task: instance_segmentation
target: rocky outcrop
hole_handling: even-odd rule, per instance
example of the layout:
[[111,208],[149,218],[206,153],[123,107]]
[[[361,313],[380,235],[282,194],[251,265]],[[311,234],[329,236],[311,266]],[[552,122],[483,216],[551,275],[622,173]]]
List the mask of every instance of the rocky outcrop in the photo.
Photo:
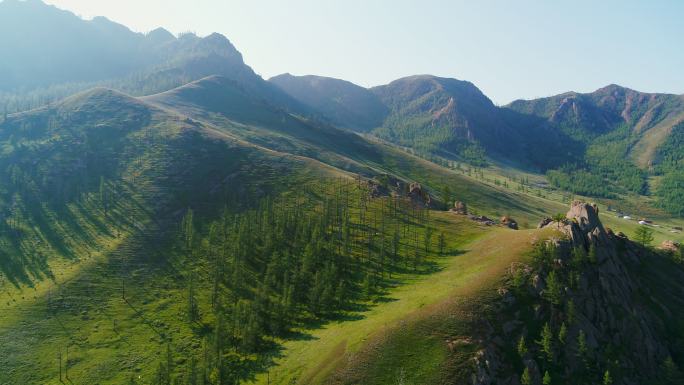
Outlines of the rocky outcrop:
[[468,215],[468,218],[474,221],[488,226],[492,226],[496,224],[493,220],[483,215]]
[[461,201],[457,201],[454,203],[454,207],[450,210],[453,212],[460,215],[466,215],[468,214],[467,207],[465,203]]
[[[472,385],[520,384],[520,365],[527,368],[534,384],[541,384],[541,377],[548,366],[537,343],[540,339],[541,325],[548,324],[554,336],[552,347],[556,366],[554,383],[575,383],[577,372],[592,378],[588,383],[600,383],[602,372],[609,368],[621,374],[613,377],[614,384],[631,385],[651,383],[658,376],[662,363],[671,355],[667,337],[662,332],[662,321],[650,306],[654,300],[642,301],[642,296],[649,291],[635,272],[643,260],[643,249],[626,239],[607,231],[603,226],[596,206],[577,201],[572,203],[565,224],[543,219],[539,226],[558,228],[565,236],[542,242],[541,246],[549,256],[545,262],[536,262],[529,266],[519,263],[509,269],[511,276],[522,282],[524,290],[498,290],[502,297],[497,305],[500,309],[485,329],[480,351],[474,358],[475,374],[472,378]],[[516,344],[522,335],[528,343],[529,352],[517,358],[520,362],[514,365],[504,352],[517,350]],[[585,337],[587,351],[585,359],[579,359],[578,344],[580,333]],[[565,343],[558,342],[558,334],[562,324],[566,329]],[[494,340],[508,341],[504,348],[498,347]],[[668,310],[664,304],[659,304],[663,310],[667,314]],[[536,321],[530,324],[530,317]]]
[[500,222],[502,225],[511,229],[518,230],[518,226],[517,221],[508,216],[505,216],[501,218]]
[[429,207],[431,204],[431,198],[428,192],[424,191],[421,185],[416,182],[414,182],[409,185],[408,191],[408,195],[414,202],[418,202],[423,204]]
[[659,247],[662,250],[673,253],[678,252],[680,248],[680,244],[677,242],[670,240],[664,240]]
[[543,228],[553,222],[553,219],[549,218],[550,217],[546,217],[542,219],[537,226],[537,228]]

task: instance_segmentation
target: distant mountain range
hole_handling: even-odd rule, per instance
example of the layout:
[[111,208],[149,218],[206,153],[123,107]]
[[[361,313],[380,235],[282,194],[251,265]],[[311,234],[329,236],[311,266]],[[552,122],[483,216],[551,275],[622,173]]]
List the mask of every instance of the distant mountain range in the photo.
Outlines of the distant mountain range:
[[[684,203],[678,203],[678,195],[672,191],[684,178],[678,170],[684,154],[678,145],[684,119],[684,95],[648,94],[613,85],[585,94],[572,92],[535,100],[520,100],[499,108],[471,82],[425,75],[412,76],[396,80],[388,84],[367,89],[347,81],[317,76],[280,75],[265,81],[244,63],[242,56],[226,37],[215,33],[203,38],[188,33],[177,37],[160,28],[146,34],[136,33],[123,26],[101,17],[88,21],[37,0],[7,0],[0,3],[0,34],[18,36],[22,39],[2,39],[0,48],[5,54],[0,66],[0,103],[8,111],[30,109],[94,86],[114,88],[131,95],[148,95],[166,91],[208,76],[220,76],[253,100],[306,119],[372,136],[411,149],[424,157],[461,161],[480,166],[492,161],[546,174],[556,186],[581,194],[611,198],[623,194],[653,194],[661,196],[660,205],[673,213],[684,213]],[[223,100],[223,108],[235,98]],[[251,114],[247,107],[241,114]]]

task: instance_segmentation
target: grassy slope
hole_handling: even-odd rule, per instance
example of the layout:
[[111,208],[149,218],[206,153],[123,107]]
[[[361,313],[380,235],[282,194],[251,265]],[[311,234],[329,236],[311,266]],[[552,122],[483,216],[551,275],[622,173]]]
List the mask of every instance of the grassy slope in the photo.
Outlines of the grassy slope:
[[[388,293],[387,300],[376,304],[358,320],[333,323],[311,333],[308,337],[285,343],[281,358],[276,360],[277,366],[269,374],[258,377],[256,383],[263,384],[267,383],[286,384],[290,383],[313,384],[326,382],[334,372],[333,380],[342,383],[386,384],[392,382],[398,368],[405,368],[410,380],[419,383],[428,383],[439,375],[440,364],[447,356],[447,349],[441,336],[427,335],[414,327],[419,320],[452,313],[459,297],[470,296],[498,280],[508,266],[528,248],[537,231],[515,231],[499,228],[480,228],[464,218],[445,214],[442,224],[447,226],[452,249],[451,255],[441,260],[442,270],[432,276],[414,279]],[[401,332],[402,337],[398,340],[388,337]]]
[[[182,122],[175,116],[152,108],[145,125],[126,134],[132,144],[144,138],[144,151],[136,154],[131,143],[117,149],[121,177],[106,182],[116,197],[105,218],[96,192],[85,192],[83,197],[66,205],[67,209],[42,215],[23,215],[21,223],[27,234],[18,252],[39,251],[46,257],[44,272],[35,273],[22,282],[0,279],[0,383],[59,383],[57,354],[62,351],[64,364],[69,346],[69,375],[76,383],[123,383],[131,373],[148,377],[171,334],[175,337],[173,344],[189,343],[190,330],[178,321],[183,309],[184,288],[178,287],[173,270],[158,261],[163,260],[153,243],[166,219],[172,218],[175,210],[194,198],[204,204],[212,203],[226,182],[234,193],[241,189],[258,191],[259,187],[290,190],[321,177],[338,177],[345,174],[311,159],[280,153],[242,142],[214,129],[190,122]],[[97,108],[121,108],[138,102],[103,90],[69,99],[59,106],[71,115],[75,136],[82,127],[85,133],[108,115]],[[120,296],[122,261],[125,261],[128,279],[126,301]],[[51,112],[41,110],[15,117],[19,119],[32,119]],[[57,138],[72,146],[75,154],[79,153],[78,143],[63,135]],[[76,121],[80,109],[90,114],[83,121]],[[51,222],[40,221],[45,215],[51,217]],[[37,158],[46,159],[46,154],[38,152]],[[50,237],[62,240],[55,245]],[[207,209],[200,204],[198,210]]]
[[[113,237],[113,230],[105,231],[90,249],[79,249],[74,260],[57,257],[50,259],[50,267],[57,278],[53,280],[38,280],[35,288],[3,286],[1,301],[6,306],[0,317],[0,366],[9,370],[0,374],[0,383],[58,383],[57,353],[69,346],[70,377],[76,382],[122,383],[131,372],[144,377],[152,372],[168,336],[173,335],[173,344],[181,349],[197,343],[191,339],[192,332],[178,319],[183,310],[183,289],[176,286],[173,275],[144,263],[132,267],[131,274],[135,283],[128,288],[128,304],[120,298],[117,260],[125,253],[145,258],[155,254],[154,250],[137,249],[135,235],[141,233],[138,225],[118,222],[109,225],[121,230],[121,238]],[[408,181],[416,180],[435,191],[445,184],[449,184],[457,199],[465,201],[480,213],[492,216],[511,214],[520,222],[533,226],[541,216],[565,210],[565,206],[552,197],[539,197],[469,177],[383,145],[364,146],[337,154],[330,147],[332,165],[355,164],[354,169],[394,173]],[[229,149],[243,149],[233,154],[246,162],[241,166],[233,165],[222,170],[231,175],[234,166],[241,177],[230,185],[249,184],[249,176],[263,184],[278,185],[285,189],[325,175],[344,175],[342,171],[307,157],[289,155],[271,142],[247,143],[241,134],[246,125],[213,125],[195,122],[205,137],[214,141],[231,143]],[[422,306],[445,298],[452,285],[467,284],[481,273],[476,270],[494,261],[496,254],[478,265],[478,256],[471,252],[464,255],[441,259],[440,263],[445,269],[435,277],[406,278],[407,286],[399,288],[389,296],[400,300],[379,304],[362,317],[374,327],[385,326],[384,318],[394,312],[393,321],[410,314]],[[158,191],[160,181],[175,183],[189,177],[184,184],[199,194],[197,199],[203,199],[212,186],[200,181],[202,175],[201,158],[184,174],[174,174],[171,179],[145,173],[156,168],[148,162],[156,156],[152,152],[129,164],[125,175],[137,175],[137,181],[147,188]],[[472,229],[473,224],[440,213],[449,219],[440,225],[449,233],[452,247],[460,248],[483,231]],[[172,113],[156,111],[148,130],[163,130],[171,126],[178,130],[182,119]],[[359,349],[369,334],[349,330],[356,328],[340,324],[354,341],[348,340],[349,350]],[[102,218],[95,207],[78,209],[91,216],[81,227],[90,232]],[[336,368],[334,362],[307,373],[301,368],[288,375],[306,375],[313,379]],[[148,221],[150,213],[139,213],[124,204],[119,210],[139,222]],[[61,306],[58,316],[47,316],[48,296]],[[340,338],[332,327],[313,332],[315,336],[331,333],[335,336],[339,354]],[[166,161],[175,158],[187,167],[186,156],[176,153],[168,153],[162,158]],[[301,340],[286,344],[286,353],[305,346]],[[317,359],[321,353],[317,348],[300,353]],[[297,146],[297,137],[287,132],[281,134]],[[427,349],[439,359],[440,351],[428,343]],[[68,293],[63,301],[54,299],[62,291]],[[140,190],[140,197],[151,198],[147,191]],[[252,127],[268,136],[268,130]],[[159,118],[172,115],[171,122]],[[188,191],[179,191],[180,195],[187,196]],[[413,295],[425,292],[423,297]]]

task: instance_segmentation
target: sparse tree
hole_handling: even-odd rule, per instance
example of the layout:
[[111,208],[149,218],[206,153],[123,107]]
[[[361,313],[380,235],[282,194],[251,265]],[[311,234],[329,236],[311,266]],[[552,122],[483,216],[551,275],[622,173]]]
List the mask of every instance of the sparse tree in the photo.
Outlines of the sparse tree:
[[613,380],[609,370],[606,370],[603,377],[603,385],[611,385],[613,384]]
[[588,350],[585,332],[582,330],[580,330],[578,335],[577,342],[577,353],[578,357],[579,357],[586,362]]
[[567,328],[565,323],[564,321],[561,325],[558,335],[558,339],[561,346],[565,344],[566,343],[567,333],[568,333]]
[[446,245],[446,238],[444,232],[440,232],[439,238],[438,241],[439,252],[442,257],[445,253]]
[[517,351],[521,358],[525,356],[527,354],[528,350],[524,336],[521,336],[518,342],[517,347]]
[[562,301],[562,286],[557,277],[557,273],[553,270],[547,275],[546,282],[546,287],[544,291],[544,297],[550,302],[555,305],[560,305]]
[[561,224],[564,224],[567,216],[561,213],[557,213],[553,215],[552,220],[556,222],[557,224],[557,228],[560,229]]
[[540,340],[537,342],[539,345],[545,357],[548,362],[553,362],[553,334],[550,327],[548,321],[543,327]]
[[522,385],[532,385],[532,381],[530,373],[528,368],[526,366],[521,376],[521,380],[520,381]]
[[651,228],[645,225],[641,225],[635,229],[634,235],[635,241],[645,247],[650,247],[654,239],[653,232]]

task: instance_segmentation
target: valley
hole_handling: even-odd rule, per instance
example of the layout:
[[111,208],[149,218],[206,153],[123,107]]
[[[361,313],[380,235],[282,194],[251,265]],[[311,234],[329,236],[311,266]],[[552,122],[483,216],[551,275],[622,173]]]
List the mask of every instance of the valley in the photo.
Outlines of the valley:
[[142,34],[101,16],[88,20],[38,0],[0,0],[0,34],[23,36],[0,41],[0,49],[9,55],[0,65],[0,239],[0,384],[156,384],[160,385],[315,384],[433,385],[684,384],[684,233],[684,152],[684,95],[641,92],[617,85],[497,105],[472,82],[433,75],[409,75],[372,88],[325,76],[284,74],[265,79],[246,64],[239,50],[222,34],[171,33],[161,27]]

